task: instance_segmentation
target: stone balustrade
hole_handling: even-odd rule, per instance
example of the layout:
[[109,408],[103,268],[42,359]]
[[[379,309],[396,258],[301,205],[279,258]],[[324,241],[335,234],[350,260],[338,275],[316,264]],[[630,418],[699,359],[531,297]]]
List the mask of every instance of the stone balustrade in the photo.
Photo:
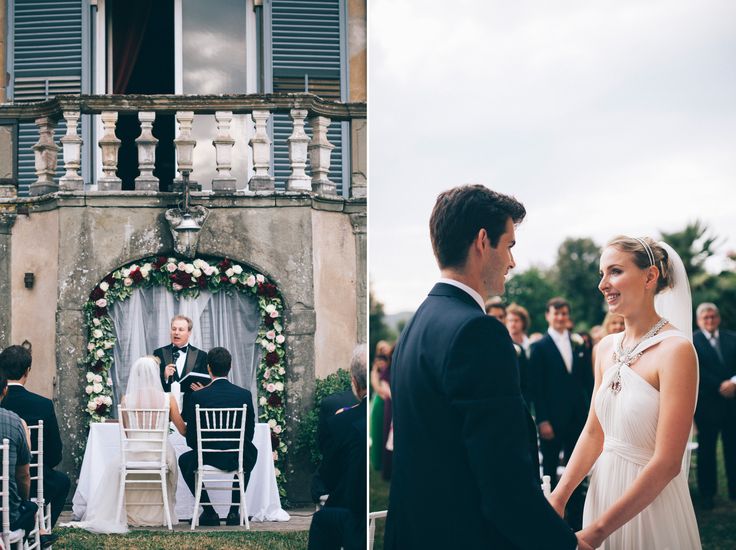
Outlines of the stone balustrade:
[[[216,193],[236,193],[236,180],[231,173],[235,140],[230,126],[234,115],[250,114],[255,130],[248,144],[252,152],[252,175],[247,186],[248,191],[275,192],[272,164],[272,143],[269,133],[269,121],[274,113],[288,113],[292,121],[292,132],[286,141],[291,172],[286,181],[286,192],[310,192],[325,196],[336,195],[336,185],[328,179],[333,147],[327,137],[327,129],[332,121],[350,121],[352,131],[365,132],[366,107],[365,103],[343,103],[326,100],[312,94],[293,94],[193,96],[151,95],[60,96],[38,103],[0,105],[0,118],[34,121],[39,131],[39,141],[33,146],[37,179],[30,187],[31,195],[39,195],[60,191],[83,191],[84,183],[80,173],[83,141],[77,130],[81,116],[101,115],[102,133],[96,143],[100,150],[102,175],[96,179],[98,191],[120,191],[123,183],[116,174],[121,143],[115,132],[119,113],[137,113],[142,133],[135,140],[138,151],[139,176],[135,178],[135,190],[159,191],[159,179],[153,175],[157,141],[151,132],[156,116],[174,113],[176,122],[175,145],[178,176],[174,183],[181,182],[181,173],[193,170],[193,151],[196,146],[210,146],[215,148],[216,175],[212,182],[212,191]],[[192,123],[195,115],[212,115],[216,123],[216,133],[209,143],[197,143],[192,136]],[[365,166],[353,167],[349,196],[365,197]],[[59,147],[54,141],[54,128],[62,123],[67,131],[60,141],[65,173],[58,181],[54,180],[57,167]],[[311,139],[306,133],[305,124],[311,128]],[[364,135],[358,142],[365,144]],[[347,158],[357,157],[348,153]]]

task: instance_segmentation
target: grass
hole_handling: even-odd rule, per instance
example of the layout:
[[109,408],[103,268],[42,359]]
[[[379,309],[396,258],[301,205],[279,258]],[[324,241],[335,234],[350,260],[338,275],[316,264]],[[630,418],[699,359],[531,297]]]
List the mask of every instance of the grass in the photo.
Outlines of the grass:
[[58,528],[53,530],[60,535],[58,541],[54,543],[54,549],[97,550],[231,550],[241,549],[252,550],[302,550],[307,547],[308,531],[278,532],[253,532],[193,533],[142,531],[137,531],[124,535],[97,535],[80,529],[66,528]]
[[[690,472],[690,489],[698,524],[703,550],[732,550],[734,546],[734,529],[736,525],[736,502],[728,500],[726,477],[720,441],[718,452],[718,475],[719,485],[718,494],[715,499],[715,508],[711,510],[703,510],[700,506],[695,475],[697,453],[694,453]],[[380,472],[370,469],[370,511],[386,510],[388,506],[389,483],[382,480]],[[385,525],[385,520],[377,520],[376,527],[374,550],[382,550]],[[671,528],[663,524],[662,529]]]

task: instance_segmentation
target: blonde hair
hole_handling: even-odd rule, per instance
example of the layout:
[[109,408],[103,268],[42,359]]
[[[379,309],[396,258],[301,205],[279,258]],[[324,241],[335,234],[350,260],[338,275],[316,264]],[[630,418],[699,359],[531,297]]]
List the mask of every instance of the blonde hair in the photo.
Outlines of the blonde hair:
[[173,323],[178,320],[182,320],[186,322],[187,322],[188,327],[188,331],[189,329],[190,333],[193,327],[193,323],[192,319],[186,316],[182,315],[175,315],[171,320],[171,324],[173,327]]
[[[636,238],[625,236],[619,236],[612,239],[607,243],[606,247],[613,247],[623,252],[631,254],[634,264],[641,269],[645,270],[652,266],[656,267],[659,273],[655,294],[673,286],[674,282],[672,278],[669,259],[667,251],[650,237]],[[648,245],[649,251],[646,250]]]

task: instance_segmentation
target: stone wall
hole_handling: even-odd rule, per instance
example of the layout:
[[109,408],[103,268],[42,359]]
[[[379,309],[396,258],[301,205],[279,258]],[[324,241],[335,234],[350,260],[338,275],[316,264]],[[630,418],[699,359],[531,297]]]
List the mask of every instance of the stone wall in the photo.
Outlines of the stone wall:
[[[79,365],[86,352],[82,307],[92,289],[107,274],[126,263],[154,254],[173,254],[173,239],[163,216],[166,209],[175,206],[175,195],[151,192],[91,193],[58,193],[23,202],[30,205],[30,216],[19,216],[10,232],[12,305],[9,321],[13,344],[27,339],[33,343],[34,365],[28,388],[54,399],[67,450],[80,449],[86,439],[82,394],[84,370]],[[287,414],[296,435],[297,423],[311,406],[315,379],[347,365],[355,341],[365,341],[365,303],[366,274],[365,267],[365,200],[314,197],[308,194],[255,196],[195,194],[194,203],[208,207],[210,214],[200,234],[198,255],[229,257],[253,267],[274,281],[284,297],[288,361],[287,390]],[[290,457],[289,496],[294,501],[307,500],[310,472],[304,457]],[[62,467],[76,477],[79,457],[66,452]],[[36,283],[32,290],[23,288],[23,272],[35,273]],[[0,230],[0,253],[5,242]],[[356,218],[361,229],[356,238]],[[0,300],[5,289],[0,282]],[[3,323],[0,317],[0,345]]]

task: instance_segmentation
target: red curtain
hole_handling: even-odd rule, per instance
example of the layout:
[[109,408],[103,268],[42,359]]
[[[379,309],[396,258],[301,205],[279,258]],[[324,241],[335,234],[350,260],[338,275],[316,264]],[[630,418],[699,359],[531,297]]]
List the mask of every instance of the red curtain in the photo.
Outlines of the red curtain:
[[144,36],[150,21],[153,0],[118,0],[114,5],[113,14],[113,94],[125,94],[139,55]]

